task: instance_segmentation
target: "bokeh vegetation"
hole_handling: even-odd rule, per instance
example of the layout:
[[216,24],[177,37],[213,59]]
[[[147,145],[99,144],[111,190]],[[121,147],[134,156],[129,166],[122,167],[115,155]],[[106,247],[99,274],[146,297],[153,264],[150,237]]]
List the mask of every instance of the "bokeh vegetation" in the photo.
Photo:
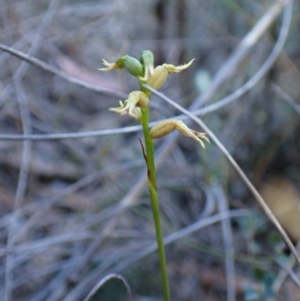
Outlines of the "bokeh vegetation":
[[[101,73],[97,69],[102,67],[101,57],[112,62],[126,53],[136,58],[142,50],[149,49],[155,54],[155,65],[166,63],[177,65],[196,59],[190,68],[175,76],[171,76],[160,91],[186,108],[194,105],[208,90],[212,94],[197,107],[205,110],[199,116],[214,132],[274,210],[282,203],[290,204],[287,209],[279,207],[279,215],[283,211],[287,214],[279,219],[296,245],[299,239],[300,127],[299,98],[300,94],[299,1],[294,1],[287,38],[276,60],[262,78],[239,98],[217,110],[205,112],[209,107],[237,90],[254,76],[274,49],[285,23],[283,17],[290,3],[280,6],[285,1],[179,0],[111,1],[1,0],[0,5],[0,43],[28,54],[94,87],[89,89],[52,74],[0,50],[0,127],[0,294],[5,301],[16,300],[46,301],[67,300],[83,300],[93,286],[104,276],[113,272],[122,274],[130,284],[135,300],[161,300],[159,270],[149,196],[144,184],[145,168],[139,140],[142,136],[141,129],[125,133],[120,131],[137,124],[132,118],[116,116],[109,108],[116,107],[121,96],[139,88],[135,80],[124,72]],[[207,145],[204,152],[193,140],[172,135],[155,141],[158,154],[158,184],[165,237],[173,241],[166,248],[172,300],[299,300],[299,289],[285,270],[295,265],[287,248],[244,184],[215,145]],[[270,10],[279,3],[280,8],[268,26],[259,25],[262,32],[240,61],[234,60],[246,36]],[[157,121],[181,114],[154,95],[151,116]],[[21,140],[5,139],[4,135],[43,134],[66,133],[65,139]],[[90,132],[82,138],[71,139],[69,133]],[[93,135],[94,131],[108,130],[106,135]],[[220,214],[230,214],[231,218],[219,220]],[[192,230],[184,236],[183,230]]]

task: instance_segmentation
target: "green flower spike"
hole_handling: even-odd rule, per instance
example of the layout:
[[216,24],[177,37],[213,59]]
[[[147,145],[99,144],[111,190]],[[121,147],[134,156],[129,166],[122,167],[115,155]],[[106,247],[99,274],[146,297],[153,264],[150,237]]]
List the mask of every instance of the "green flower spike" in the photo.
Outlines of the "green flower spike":
[[180,120],[167,120],[161,122],[153,127],[150,131],[150,137],[154,139],[162,137],[170,133],[171,132],[176,129],[182,134],[185,136],[189,137],[199,142],[202,147],[205,148],[205,146],[202,140],[201,139],[205,140],[205,141],[209,142],[209,139],[207,138],[205,133],[198,132],[189,128]]
[[167,120],[155,125],[149,132],[149,121],[150,117],[148,104],[151,93],[143,84],[147,84],[155,89],[159,89],[165,82],[169,74],[177,73],[183,71],[193,63],[194,59],[188,63],[180,66],[176,66],[169,64],[163,64],[154,68],[154,57],[152,51],[146,50],[141,53],[139,60],[127,55],[121,57],[114,63],[110,63],[103,59],[103,63],[105,67],[99,70],[108,71],[116,69],[125,69],[131,74],[136,77],[140,85],[140,91],[132,91],[124,102],[120,101],[120,107],[109,109],[121,115],[127,114],[138,120],[142,125],[144,137],[144,146],[141,142],[144,157],[146,162],[148,174],[148,184],[151,201],[151,206],[153,214],[160,266],[160,270],[164,299],[164,301],[171,301],[166,259],[160,214],[160,210],[156,179],[155,156],[153,139],[163,137],[176,129],[182,134],[199,142],[202,147],[205,148],[204,141],[210,142],[205,133],[200,133],[189,128],[180,120]]
[[148,105],[149,100],[146,94],[140,91],[134,91],[129,94],[128,98],[124,102],[120,101],[120,107],[116,108],[110,108],[110,110],[120,114],[121,115],[127,114],[138,120],[140,120],[142,115],[141,110],[140,108],[147,107]]

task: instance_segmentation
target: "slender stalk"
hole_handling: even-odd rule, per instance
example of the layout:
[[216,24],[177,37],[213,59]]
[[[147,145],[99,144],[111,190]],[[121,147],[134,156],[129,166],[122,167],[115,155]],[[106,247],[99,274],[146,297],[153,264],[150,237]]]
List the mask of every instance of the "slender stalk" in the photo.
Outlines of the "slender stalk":
[[[142,117],[141,121],[143,129],[145,143],[146,155],[146,161],[148,169],[148,183],[151,201],[151,204],[155,226],[156,236],[158,247],[159,258],[163,289],[164,301],[171,301],[170,293],[168,277],[167,272],[167,268],[165,252],[163,240],[163,236],[160,217],[159,201],[158,196],[156,184],[156,173],[154,155],[153,139],[150,137],[149,126],[149,111],[148,107],[141,109],[142,113]],[[142,88],[140,89],[150,97],[149,91]]]

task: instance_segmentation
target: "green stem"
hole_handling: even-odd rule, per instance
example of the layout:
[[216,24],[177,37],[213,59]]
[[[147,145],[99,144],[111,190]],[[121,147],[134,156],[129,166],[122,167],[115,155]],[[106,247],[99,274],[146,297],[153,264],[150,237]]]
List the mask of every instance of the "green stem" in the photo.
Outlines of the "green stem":
[[[141,109],[142,113],[142,117],[141,121],[143,129],[145,144],[147,165],[148,169],[148,183],[151,200],[151,203],[154,221],[155,226],[156,236],[158,247],[159,258],[162,281],[164,297],[164,301],[171,301],[167,269],[165,251],[164,247],[162,230],[160,216],[159,203],[157,190],[156,185],[156,173],[154,155],[153,139],[150,137],[149,126],[149,111],[148,107]],[[149,96],[149,90],[140,89]]]

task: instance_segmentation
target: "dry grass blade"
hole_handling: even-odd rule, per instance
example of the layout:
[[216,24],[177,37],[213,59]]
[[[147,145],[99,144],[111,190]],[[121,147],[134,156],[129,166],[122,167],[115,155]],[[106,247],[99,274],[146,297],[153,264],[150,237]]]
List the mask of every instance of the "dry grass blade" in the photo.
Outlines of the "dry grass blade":
[[[223,239],[224,243],[225,257],[226,281],[227,289],[227,301],[236,301],[235,290],[235,277],[236,277],[235,273],[234,252],[234,242],[231,224],[230,220],[221,220],[221,222]],[[220,185],[214,184],[213,188],[218,206],[219,212],[221,213],[225,213],[229,212],[229,205],[227,200],[223,189]]]
[[[11,249],[14,245],[15,234],[19,217],[15,212],[20,208],[23,202],[27,185],[29,172],[29,164],[31,156],[32,142],[30,141],[24,141],[23,144],[21,164],[20,167],[18,181],[13,208],[13,213],[11,217],[8,229],[7,246],[7,250]],[[25,75],[29,65],[24,61],[23,61],[13,77],[13,83],[16,89],[17,93],[16,99],[18,104],[21,121],[24,134],[30,134],[32,130],[32,126],[30,114],[28,97],[21,79]],[[35,54],[41,45],[42,37],[45,30],[51,22],[60,0],[52,0],[49,4],[46,14],[40,26],[38,34],[30,48],[28,55]],[[12,297],[12,285],[14,265],[14,258],[8,253],[6,257],[5,274],[5,280],[4,301],[10,301]],[[6,18],[5,23],[6,28],[7,27],[11,26]],[[14,71],[12,67],[10,71]]]
[[[206,114],[212,112],[221,108],[237,99],[243,95],[248,91],[254,87],[266,74],[274,64],[276,60],[280,54],[284,45],[288,35],[290,27],[292,14],[292,1],[286,6],[280,31],[278,39],[272,51],[269,56],[258,71],[248,81],[232,93],[224,98],[215,103],[208,106],[204,109],[199,109],[192,113],[195,115]],[[263,22],[259,22],[256,26],[260,34],[262,24],[266,29],[266,27],[273,18],[278,15],[280,6],[280,2],[269,10],[269,14],[266,14],[265,18]],[[254,35],[249,35],[248,43],[246,38],[240,45],[241,48],[247,46],[247,44],[253,45],[259,36],[256,31]],[[209,100],[205,96],[201,96],[203,103],[207,102]]]
[[278,86],[279,85],[272,84],[272,90],[280,96],[297,112],[300,116],[300,105],[289,95]]
[[122,281],[127,290],[127,292],[130,298],[130,300],[132,299],[132,295],[130,286],[126,279],[122,276],[117,274],[109,274],[98,282],[91,291],[88,295],[84,300],[85,301],[92,301],[93,296],[94,296],[101,287],[107,282],[112,279],[117,279]]
[[[255,25],[249,33],[244,38],[233,53],[228,59],[220,68],[209,87],[195,100],[191,110],[192,111],[205,104],[212,99],[212,98],[226,82],[230,81],[236,74],[240,65],[243,61],[250,53],[251,49],[255,46],[258,41],[274,22],[284,7],[284,9],[287,19],[291,19],[292,1],[286,0],[279,0],[271,6]],[[237,93],[239,97],[249,89],[245,86],[253,87],[252,83],[257,81],[250,81],[231,95],[222,100],[222,102],[226,103],[231,101],[231,98],[235,99]],[[287,23],[283,19],[281,27],[283,27],[285,31],[289,29],[289,20]],[[283,39],[278,43],[279,49],[284,39],[285,32],[283,32]],[[272,56],[270,55],[269,59],[272,64]],[[259,72],[264,73],[263,68]],[[265,65],[270,65],[266,61]],[[257,72],[257,77],[261,76]]]
[[[285,264],[280,261],[277,261],[278,265],[283,269],[285,273],[289,275],[296,285],[300,288],[300,281],[297,275],[293,272],[292,268]],[[276,287],[275,286],[275,291],[277,291],[280,289]]]
[[29,63],[34,65],[63,79],[75,84],[83,87],[92,91],[106,95],[118,98],[126,98],[127,95],[123,93],[114,91],[106,88],[100,87],[90,84],[86,82],[73,77],[69,75],[63,71],[59,70],[52,66],[36,58],[17,50],[0,43],[0,50],[4,51],[13,55]]

